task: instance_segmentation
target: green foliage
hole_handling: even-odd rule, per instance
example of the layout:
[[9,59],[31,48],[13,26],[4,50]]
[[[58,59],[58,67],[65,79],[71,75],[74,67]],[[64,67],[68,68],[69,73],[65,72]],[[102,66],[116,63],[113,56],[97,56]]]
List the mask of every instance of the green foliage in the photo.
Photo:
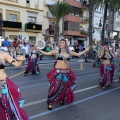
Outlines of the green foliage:
[[117,10],[119,13],[120,7],[120,0],[90,0],[92,5],[93,5],[94,9],[94,10],[100,7],[102,9],[104,9],[105,4],[108,4],[108,7],[110,2],[111,10],[116,12]]
[[82,30],[79,32],[83,35],[88,35],[88,32],[84,30]]
[[68,14],[70,6],[69,4],[61,2],[58,1],[56,4],[52,5],[48,5],[48,7],[52,15],[53,16],[56,23],[59,23],[62,18],[67,14]]

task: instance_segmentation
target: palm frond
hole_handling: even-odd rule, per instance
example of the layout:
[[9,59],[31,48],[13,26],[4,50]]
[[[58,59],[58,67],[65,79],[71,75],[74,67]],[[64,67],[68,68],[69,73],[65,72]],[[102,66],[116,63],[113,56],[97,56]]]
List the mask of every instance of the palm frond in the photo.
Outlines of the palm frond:
[[68,14],[70,6],[69,4],[61,2],[58,1],[57,3],[53,5],[49,5],[48,7],[52,15],[57,23],[59,23],[62,18],[67,14]]

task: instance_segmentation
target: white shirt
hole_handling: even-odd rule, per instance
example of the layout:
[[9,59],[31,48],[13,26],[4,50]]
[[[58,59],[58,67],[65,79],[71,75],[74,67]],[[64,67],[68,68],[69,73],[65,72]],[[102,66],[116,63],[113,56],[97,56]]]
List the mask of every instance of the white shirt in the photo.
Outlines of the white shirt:
[[73,46],[71,46],[70,45],[69,50],[72,50],[70,51],[74,50]]
[[29,50],[28,46],[24,47],[26,46],[22,46],[21,49],[24,49],[26,54],[30,53],[29,52]]

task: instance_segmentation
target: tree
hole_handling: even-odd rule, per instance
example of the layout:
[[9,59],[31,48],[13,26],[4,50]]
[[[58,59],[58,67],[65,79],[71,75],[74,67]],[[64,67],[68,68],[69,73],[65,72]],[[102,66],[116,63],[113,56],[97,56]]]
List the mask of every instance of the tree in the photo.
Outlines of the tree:
[[53,17],[55,22],[54,33],[54,41],[57,43],[59,39],[59,24],[61,19],[67,14],[68,14],[70,6],[69,4],[61,2],[57,1],[59,2],[57,2],[53,5],[48,5],[48,7]]
[[[93,4],[95,10],[96,9],[100,7],[102,9],[104,9],[104,17],[102,30],[101,39],[102,43],[106,42],[104,41],[105,27],[106,22],[107,18],[107,13],[109,9],[109,13],[110,11],[114,12],[118,12],[117,11],[119,12],[120,8],[120,0],[92,0],[92,3],[90,4]],[[110,34],[109,27],[111,24],[112,23],[108,22],[108,37],[110,37]],[[110,13],[109,16],[111,16]]]
[[92,45],[93,41],[93,29],[92,31],[93,27],[93,12],[94,4],[92,4],[93,2],[93,0],[89,0],[88,8],[89,10],[89,34],[88,32],[89,36],[89,45],[91,46],[90,49],[89,53],[90,59],[93,59],[94,57]]

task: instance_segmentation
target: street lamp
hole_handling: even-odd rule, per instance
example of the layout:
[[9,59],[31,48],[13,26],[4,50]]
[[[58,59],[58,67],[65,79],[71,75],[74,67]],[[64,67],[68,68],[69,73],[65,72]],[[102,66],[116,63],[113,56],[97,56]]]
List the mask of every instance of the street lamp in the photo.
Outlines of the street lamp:
[[[99,23],[100,33],[100,39],[101,39],[102,31],[102,27],[101,18]],[[102,42],[103,43],[105,41],[101,40]]]

